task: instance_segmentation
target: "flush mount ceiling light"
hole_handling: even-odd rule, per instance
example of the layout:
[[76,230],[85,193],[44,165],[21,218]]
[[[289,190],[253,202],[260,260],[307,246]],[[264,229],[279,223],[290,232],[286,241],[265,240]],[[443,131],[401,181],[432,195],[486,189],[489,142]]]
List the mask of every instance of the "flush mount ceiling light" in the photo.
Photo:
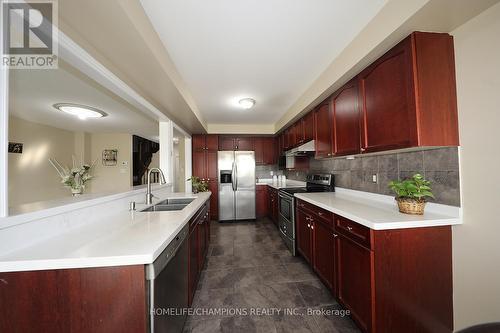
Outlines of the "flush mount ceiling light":
[[238,101],[238,103],[241,107],[245,109],[249,109],[253,107],[255,105],[256,101],[254,99],[250,98],[243,98]]
[[61,111],[66,113],[77,117],[82,120],[85,120],[91,118],[100,118],[105,117],[108,115],[102,111],[95,108],[83,105],[74,104],[66,103],[59,103],[52,106]]

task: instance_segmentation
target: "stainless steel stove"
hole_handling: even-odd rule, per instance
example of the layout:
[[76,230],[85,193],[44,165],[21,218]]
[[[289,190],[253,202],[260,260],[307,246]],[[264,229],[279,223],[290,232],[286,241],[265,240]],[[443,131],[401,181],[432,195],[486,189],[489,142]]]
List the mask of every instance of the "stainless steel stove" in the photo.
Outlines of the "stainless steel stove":
[[278,190],[279,200],[279,223],[280,235],[294,257],[296,254],[296,245],[295,210],[295,203],[294,194],[297,193],[324,192],[334,192],[335,189],[334,174],[311,174],[306,177],[306,187],[301,187],[283,188]]

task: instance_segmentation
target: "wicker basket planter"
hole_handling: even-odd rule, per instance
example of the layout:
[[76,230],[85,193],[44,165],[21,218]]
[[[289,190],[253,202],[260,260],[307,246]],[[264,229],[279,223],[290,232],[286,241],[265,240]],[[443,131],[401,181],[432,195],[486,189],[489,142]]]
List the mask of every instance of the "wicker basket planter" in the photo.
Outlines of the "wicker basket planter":
[[396,198],[397,204],[398,202],[399,211],[402,213],[416,215],[423,215],[424,213],[425,204],[426,204],[425,200],[419,200],[407,198]]

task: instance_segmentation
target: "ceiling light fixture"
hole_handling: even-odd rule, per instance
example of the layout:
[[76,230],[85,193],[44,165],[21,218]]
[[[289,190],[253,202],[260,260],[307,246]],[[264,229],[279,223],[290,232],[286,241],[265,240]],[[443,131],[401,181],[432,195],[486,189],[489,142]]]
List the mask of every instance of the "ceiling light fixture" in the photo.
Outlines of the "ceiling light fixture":
[[56,109],[66,113],[77,117],[82,120],[85,120],[89,118],[100,118],[105,117],[108,115],[102,111],[95,108],[83,105],[74,104],[68,103],[59,103],[52,106]]
[[256,101],[254,99],[250,98],[242,98],[244,99],[240,99],[239,102],[238,102],[241,107],[245,109],[249,109],[253,107],[255,105]]

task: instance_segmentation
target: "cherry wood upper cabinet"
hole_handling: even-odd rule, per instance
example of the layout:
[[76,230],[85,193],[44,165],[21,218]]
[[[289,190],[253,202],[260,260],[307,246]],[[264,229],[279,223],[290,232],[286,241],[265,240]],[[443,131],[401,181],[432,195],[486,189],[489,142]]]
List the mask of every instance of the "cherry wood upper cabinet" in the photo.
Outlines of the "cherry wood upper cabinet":
[[192,136],[192,143],[193,151],[207,150],[210,151],[217,151],[219,146],[218,137],[218,135],[214,134],[205,135],[203,134],[197,134]]
[[332,98],[333,126],[332,136],[333,148],[333,153],[338,156],[352,154],[356,154],[360,152],[360,130],[359,132],[360,121],[358,105],[358,82],[356,78],[346,84],[335,93]]
[[447,34],[414,32],[359,74],[359,101],[362,115],[361,150],[367,152],[419,146],[458,146],[458,129],[454,61],[453,38]]
[[299,119],[293,126],[294,138],[294,143],[296,146],[304,143],[305,142],[304,127],[303,119]]
[[310,112],[304,116],[303,119],[304,141],[305,142],[307,142],[314,139],[314,112]]
[[314,121],[315,125],[315,158],[323,158],[332,156],[332,142],[331,126],[332,122],[331,118],[330,101],[327,101],[319,106],[315,113],[315,117]]
[[207,178],[207,162],[206,155],[205,151],[193,150],[192,157],[192,175],[196,177],[198,177],[202,179]]
[[229,150],[252,151],[254,150],[254,139],[251,137],[243,137],[223,136],[219,136],[219,150],[227,151]]
[[277,139],[272,137],[264,137],[263,140],[263,163],[266,165],[276,164],[277,162]]
[[221,136],[219,138],[219,150],[222,151],[230,151],[234,150],[235,145],[234,143],[234,139],[233,137]]
[[261,165],[265,164],[264,161],[264,138],[259,137],[255,137],[257,138],[254,138],[255,160],[255,162],[257,165]]
[[254,149],[254,141],[252,137],[240,137],[235,139],[235,150],[246,151],[253,151]]
[[268,165],[275,164],[276,158],[276,150],[277,148],[276,139],[272,137],[256,137],[253,138],[255,154],[255,160],[257,165]]

